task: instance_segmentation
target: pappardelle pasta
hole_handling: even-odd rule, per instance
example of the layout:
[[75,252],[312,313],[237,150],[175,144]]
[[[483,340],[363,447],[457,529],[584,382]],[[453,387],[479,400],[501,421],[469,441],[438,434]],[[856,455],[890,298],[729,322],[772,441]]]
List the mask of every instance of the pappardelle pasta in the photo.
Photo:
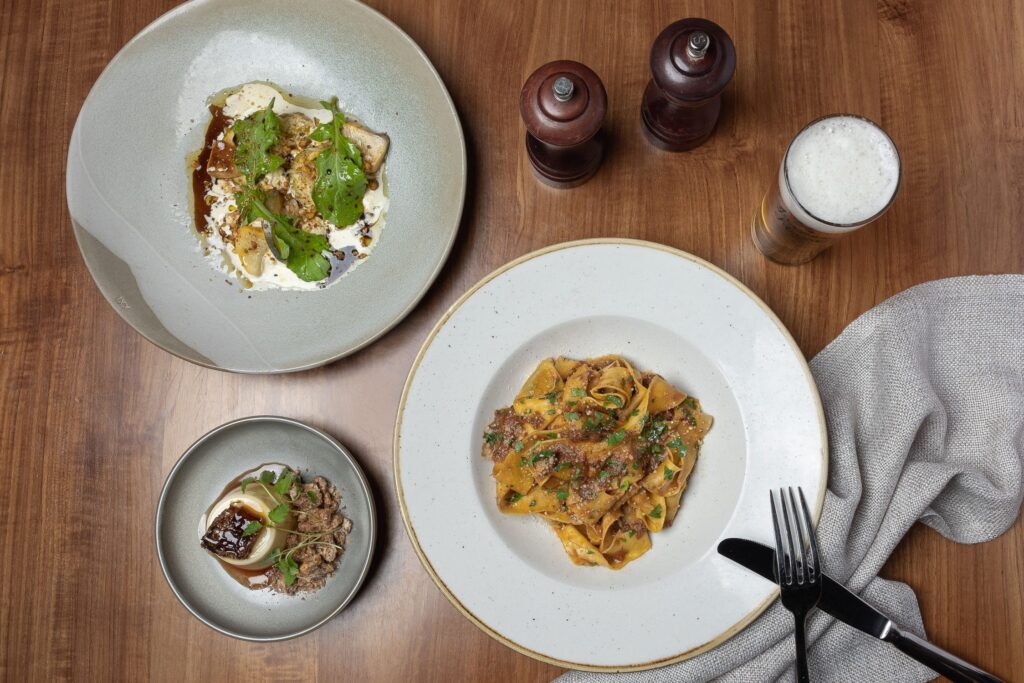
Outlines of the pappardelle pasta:
[[510,406],[497,410],[484,435],[482,454],[492,460],[498,508],[507,514],[536,514],[546,519],[553,527],[571,560],[576,564],[620,569],[651,549],[650,534],[671,525],[680,508],[680,500],[713,419],[702,411],[699,401],[678,390],[657,374],[639,372],[623,357],[610,355],[580,361],[564,357],[544,359],[529,377]]

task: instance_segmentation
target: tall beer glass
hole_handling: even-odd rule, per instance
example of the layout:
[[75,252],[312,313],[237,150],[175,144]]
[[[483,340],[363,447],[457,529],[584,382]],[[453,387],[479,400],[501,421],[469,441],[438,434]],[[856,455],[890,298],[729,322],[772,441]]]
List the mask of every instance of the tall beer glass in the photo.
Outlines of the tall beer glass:
[[791,142],[781,163],[777,180],[765,196],[753,219],[752,232],[755,245],[768,258],[779,263],[793,265],[810,261],[835,241],[880,217],[890,206],[900,186],[901,166],[898,151],[890,138],[878,125],[863,117],[846,114],[834,114],[812,121]]

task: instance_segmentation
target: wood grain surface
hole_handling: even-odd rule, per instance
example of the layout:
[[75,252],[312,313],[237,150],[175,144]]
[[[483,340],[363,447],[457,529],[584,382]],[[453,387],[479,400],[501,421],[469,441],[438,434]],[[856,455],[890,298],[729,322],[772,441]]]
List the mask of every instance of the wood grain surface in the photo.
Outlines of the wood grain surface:
[[[468,201],[456,247],[437,283],[409,318],[374,345],[327,368],[283,377],[238,376],[192,366],[155,348],[121,321],[91,281],[73,239],[63,197],[67,142],[79,107],[106,63],[136,32],[175,4],[172,0],[1,0],[0,5],[0,469],[4,474],[0,536],[0,677],[9,680],[323,679],[357,681],[550,680],[560,670],[515,653],[481,633],[448,603],[420,566],[400,521],[392,485],[392,429],[403,380],[426,333],[456,297],[489,271],[530,250],[569,239],[616,235],[659,241],[706,258],[744,281],[778,313],[809,358],[871,306],[916,283],[954,275],[1024,271],[1024,4],[1007,0],[684,2],[481,0],[372,0],[422,46],[448,85],[466,128],[471,166]],[[164,476],[184,449],[204,432],[235,417],[270,413],[298,418],[330,431],[360,458],[375,486],[383,524],[375,567],[361,594],[347,610],[313,635],[269,646],[234,641],[201,625],[176,601],[160,573],[153,540],[154,508]],[[888,215],[807,266],[789,268],[770,264],[752,247],[748,224],[791,136],[810,119],[836,110],[860,113],[879,121],[899,145],[905,167],[901,193]],[[1022,680],[1024,669],[1024,523],[980,547],[959,546],[917,527],[895,552],[885,575],[908,582],[918,592],[929,638],[1007,679]],[[738,66],[718,130],[704,147],[677,156],[653,150],[640,135],[638,114],[650,43],[663,26],[685,16],[705,16],[725,26],[738,48]],[[601,75],[609,94],[610,155],[595,178],[581,188],[560,192],[537,185],[527,164],[517,106],[519,88],[533,68],[556,57],[581,60]]]

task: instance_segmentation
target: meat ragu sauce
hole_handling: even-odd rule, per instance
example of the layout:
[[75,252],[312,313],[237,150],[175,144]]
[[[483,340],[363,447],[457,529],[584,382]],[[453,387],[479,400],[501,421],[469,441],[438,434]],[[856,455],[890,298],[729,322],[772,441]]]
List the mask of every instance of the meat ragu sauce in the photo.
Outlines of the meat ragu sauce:
[[213,144],[221,133],[227,128],[228,118],[224,115],[222,107],[212,104],[209,108],[212,118],[206,132],[204,144],[195,165],[192,176],[192,183],[194,202],[194,216],[197,231],[203,234],[208,233],[207,220],[209,207],[204,199],[211,186],[213,181],[207,170]]

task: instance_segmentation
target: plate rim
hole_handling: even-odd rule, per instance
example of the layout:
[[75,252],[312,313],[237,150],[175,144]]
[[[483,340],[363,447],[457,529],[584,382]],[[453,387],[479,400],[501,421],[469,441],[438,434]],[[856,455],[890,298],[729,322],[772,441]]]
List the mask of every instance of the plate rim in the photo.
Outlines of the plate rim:
[[[321,627],[346,608],[360,591],[368,575],[376,552],[377,526],[376,501],[364,471],[355,458],[337,439],[322,430],[295,419],[277,415],[255,415],[232,420],[213,428],[194,441],[181,455],[166,476],[157,503],[154,525],[154,539],[161,571],[167,584],[178,601],[194,617],[208,627],[220,633],[240,640],[252,642],[277,642],[292,639],[309,633]],[[168,569],[160,534],[160,529],[168,490],[178,471],[192,454],[208,440],[220,433],[250,422],[261,422],[278,423],[304,429],[327,441],[353,468],[369,503],[367,526],[369,539],[369,551],[355,583],[349,592],[336,608],[321,620],[307,627],[283,635],[265,637],[244,635],[208,620],[197,612],[175,584]]]
[[537,660],[568,669],[610,673],[654,669],[683,661],[717,647],[744,629],[759,616],[779,597],[780,591],[776,585],[766,599],[729,628],[703,644],[671,656],[637,664],[615,665],[597,665],[560,659],[529,649],[494,629],[466,608],[438,575],[423,550],[410,520],[401,481],[400,466],[400,450],[402,421],[410,389],[425,354],[441,330],[468,299],[490,282],[510,270],[526,262],[553,252],[584,246],[601,245],[627,245],[657,250],[682,258],[710,270],[734,286],[760,308],[779,331],[788,347],[795,353],[810,387],[817,414],[819,430],[822,437],[822,461],[819,474],[820,492],[812,507],[815,528],[819,523],[826,493],[829,456],[828,435],[820,394],[806,358],[789,331],[771,308],[747,286],[725,270],[693,254],[662,243],[632,238],[588,238],[557,243],[526,253],[504,264],[483,277],[459,297],[438,320],[424,340],[414,359],[402,391],[394,428],[392,462],[395,491],[406,533],[421,563],[435,584],[454,607],[480,630],[513,650]]
[[356,0],[345,0],[347,4],[359,6],[389,25],[408,43],[424,62],[439,86],[457,126],[460,151],[462,180],[458,200],[458,218],[437,264],[409,303],[378,331],[361,341],[342,349],[335,354],[320,360],[292,367],[267,370],[250,370],[218,365],[202,357],[192,358],[166,347],[129,320],[123,308],[100,282],[82,244],[80,237],[81,228],[71,213],[68,198],[70,183],[68,169],[72,143],[76,140],[81,112],[88,102],[97,83],[105,76],[112,66],[140,37],[196,5],[206,4],[217,0],[189,0],[162,13],[129,39],[106,64],[90,88],[79,109],[69,139],[65,163],[65,203],[78,251],[94,284],[110,306],[124,322],[147,341],[166,353],[201,367],[243,375],[273,375],[302,372],[325,366],[357,352],[377,341],[405,319],[416,307],[431,288],[450,257],[464,217],[468,180],[468,155],[465,133],[457,108],[445,83],[432,61],[417,42],[394,21],[377,9]]

